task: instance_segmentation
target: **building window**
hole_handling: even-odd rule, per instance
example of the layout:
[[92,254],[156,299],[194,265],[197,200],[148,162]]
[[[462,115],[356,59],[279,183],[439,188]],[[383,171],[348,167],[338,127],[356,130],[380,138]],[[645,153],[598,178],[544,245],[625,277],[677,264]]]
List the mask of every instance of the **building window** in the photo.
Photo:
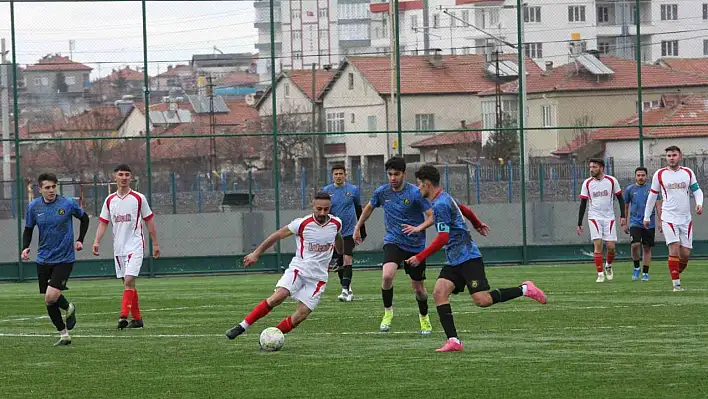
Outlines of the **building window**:
[[671,20],[677,20],[678,18],[678,5],[676,4],[664,4],[662,5],[661,6],[661,19],[662,21]]
[[65,83],[68,85],[72,85],[76,84],[76,77],[74,76],[65,76]]
[[371,115],[367,117],[367,127],[369,132],[369,137],[376,137],[377,125],[377,119],[375,115]]
[[302,56],[302,55],[301,51],[294,51],[293,54],[293,58],[296,60],[300,60]]
[[585,22],[586,20],[585,6],[569,6],[568,9],[568,21],[571,22]]
[[433,17],[433,28],[438,28],[440,23],[440,15],[438,14],[434,14]]
[[489,10],[489,23],[490,27],[492,27],[499,24],[500,20],[500,9],[498,8],[493,8]]
[[349,90],[353,90],[354,88],[354,75],[353,73],[349,73],[348,76],[348,88]]
[[326,8],[320,8],[319,11],[319,16],[322,18],[327,18],[328,16],[328,9]]
[[383,38],[387,38],[389,34],[389,31],[388,20],[387,16],[383,16],[385,17],[382,20],[382,36]]
[[417,29],[418,25],[418,16],[416,15],[411,15],[410,18],[411,29],[413,30]]
[[327,30],[321,30],[319,33],[320,40],[326,43],[329,37],[329,31]]
[[293,31],[293,39],[296,40],[301,40],[301,31],[297,30],[299,31]]
[[290,96],[290,87],[289,83],[285,83],[284,86],[284,96],[285,98],[289,98]]
[[326,118],[327,128],[327,132],[334,132],[336,133],[345,131],[344,124],[344,112],[339,112],[335,113],[327,113]]
[[[484,129],[493,129],[497,128],[496,123],[497,118],[496,109],[496,101],[484,101],[482,104],[482,120]],[[518,102],[515,100],[502,100],[502,119],[507,121],[514,122],[510,125],[514,126],[518,117]]]
[[537,43],[526,43],[525,54],[526,56],[530,58],[535,59],[543,58],[542,45],[541,41]]
[[434,114],[416,114],[415,116],[416,128],[418,133],[427,134],[429,133],[422,133],[422,131],[430,131],[434,130]]
[[708,56],[708,40],[704,39],[703,42],[703,54]]
[[670,40],[668,41],[661,41],[661,50],[662,56],[678,56],[679,54],[678,44],[679,44],[678,40]]
[[469,21],[470,17],[469,10],[463,10],[462,13],[462,19],[464,23],[463,26],[465,26],[469,25]]
[[551,127],[555,127],[555,106],[551,105],[543,105],[542,108],[542,119],[543,127],[547,128]]
[[299,10],[293,10],[292,13],[292,19],[300,19],[301,17],[301,11]]
[[34,85],[38,86],[41,85],[41,78],[39,77],[34,77]]
[[611,52],[611,44],[607,42],[598,42],[598,51],[602,54],[610,54]]
[[609,7],[607,6],[598,6],[597,9],[597,22],[600,23],[608,23],[611,21],[609,20],[610,16]]
[[539,6],[536,6],[532,7],[524,7],[524,22],[529,23],[540,23],[541,21],[541,7]]
[[42,76],[41,78],[41,82],[42,86],[48,86],[49,84],[49,78],[45,76]]
[[708,20],[708,4],[704,3],[703,5],[702,3],[702,19],[704,20]]
[[457,26],[457,21],[456,14],[453,10],[449,12],[450,16],[450,27],[454,28],[455,27]]

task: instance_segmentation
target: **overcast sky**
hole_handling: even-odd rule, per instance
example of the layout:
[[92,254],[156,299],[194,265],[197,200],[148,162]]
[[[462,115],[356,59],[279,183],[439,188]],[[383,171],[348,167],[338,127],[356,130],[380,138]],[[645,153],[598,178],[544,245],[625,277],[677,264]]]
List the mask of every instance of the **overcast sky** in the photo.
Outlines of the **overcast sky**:
[[[35,63],[43,56],[52,52],[69,56],[69,41],[74,40],[73,60],[83,63],[93,68],[92,79],[99,75],[104,76],[112,70],[126,65],[142,67],[143,59],[141,2],[89,2],[84,1],[72,3],[56,2],[43,3],[35,2],[15,3],[16,44],[17,62],[24,65]],[[160,1],[147,3],[148,55],[150,76],[165,71],[168,64],[187,63],[194,54],[214,54],[214,46],[225,53],[242,52],[255,52],[254,44],[257,39],[257,31],[253,25],[255,15],[252,1],[209,1],[179,2]],[[0,37],[4,37],[10,46],[10,3],[0,3]]]

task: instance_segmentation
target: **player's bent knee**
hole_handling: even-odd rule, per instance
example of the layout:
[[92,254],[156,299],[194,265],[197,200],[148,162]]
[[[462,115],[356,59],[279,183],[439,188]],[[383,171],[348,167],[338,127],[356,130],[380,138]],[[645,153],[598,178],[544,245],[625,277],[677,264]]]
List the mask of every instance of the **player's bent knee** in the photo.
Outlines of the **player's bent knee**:
[[271,308],[278,306],[284,302],[290,295],[290,291],[282,287],[278,287],[274,293],[266,300],[268,304]]
[[476,306],[481,307],[488,307],[492,305],[493,303],[491,296],[488,292],[478,292],[473,294],[472,293],[472,297],[474,302]]

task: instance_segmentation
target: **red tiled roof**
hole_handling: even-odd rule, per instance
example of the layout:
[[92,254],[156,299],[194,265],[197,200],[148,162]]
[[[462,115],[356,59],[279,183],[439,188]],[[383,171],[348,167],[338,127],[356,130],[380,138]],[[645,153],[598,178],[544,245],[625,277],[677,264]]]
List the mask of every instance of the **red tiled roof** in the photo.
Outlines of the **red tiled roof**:
[[[603,76],[594,75],[584,70],[582,66],[574,62],[554,68],[551,72],[528,76],[526,81],[527,87],[527,93],[539,93],[559,91],[571,91],[633,89],[638,88],[637,73],[637,66],[636,61],[608,56],[602,56],[601,61],[615,72],[611,75]],[[708,76],[701,77],[653,65],[641,64],[642,86],[648,88],[698,86],[708,86]],[[518,80],[500,86],[503,93],[512,94],[518,92]],[[492,88],[481,93],[479,95],[494,95],[496,91]]]
[[260,81],[259,80],[258,75],[240,71],[234,71],[225,76],[218,81],[218,86],[246,86],[256,84]]
[[[704,126],[675,126],[679,124],[697,125],[708,124],[708,99],[700,96],[686,96],[673,105],[648,110],[643,112],[643,125],[663,125],[659,127],[643,127],[643,136],[647,138],[708,137],[708,128]],[[614,128],[606,128],[594,130],[585,137],[578,137],[571,144],[557,149],[553,154],[564,154],[571,153],[591,141],[633,140],[638,139],[638,114],[618,121],[613,124]],[[661,102],[669,102],[670,96]]]
[[663,58],[658,60],[656,64],[663,66],[672,70],[682,72],[694,74],[700,76],[708,76],[708,58],[702,57],[704,58]]
[[[431,94],[478,93],[495,87],[495,83],[487,76],[485,55],[443,55],[440,68],[435,66],[431,63],[429,56],[400,56],[401,83],[401,94]],[[369,82],[373,85],[377,92],[383,95],[390,93],[391,82],[390,73],[390,57],[362,56],[351,56],[344,61],[350,64],[360,71]],[[526,58],[526,72],[531,76],[539,76],[543,71],[530,58]],[[500,59],[513,61],[517,60],[517,56],[513,54],[505,54]]]
[[101,106],[84,112],[80,114],[48,124],[34,124],[29,122],[20,128],[20,138],[29,138],[33,134],[42,134],[62,132],[80,132],[111,131],[118,129],[127,116],[122,116],[119,109],[113,106]]
[[36,64],[27,66],[25,71],[91,71],[92,68],[83,64],[70,60],[69,58],[58,55],[48,55],[43,58]]
[[[286,73],[294,84],[312,101],[312,71],[304,70],[294,70],[292,71],[286,71]],[[316,82],[315,92],[318,97],[322,91],[330,81],[334,75],[334,72],[330,71],[317,70],[315,76]]]
[[[422,10],[424,6],[423,1],[419,0],[414,0],[410,1],[399,1],[399,11],[401,12],[411,10]],[[388,1],[383,3],[370,3],[370,9],[371,13],[383,13],[389,11],[389,5]]]
[[129,67],[124,68],[119,70],[115,70],[109,75],[96,81],[103,81],[114,82],[118,80],[121,76],[127,81],[137,81],[141,82],[144,81],[144,73],[134,70]]
[[[433,147],[457,145],[463,145],[482,141],[482,131],[460,131],[456,132],[441,133],[429,138],[423,139],[410,144],[411,148]],[[466,127],[470,129],[482,129],[482,121],[477,121]]]
[[176,65],[167,71],[157,75],[156,77],[160,78],[163,77],[175,77],[179,76],[183,73],[191,73],[192,71],[191,66],[187,65]]

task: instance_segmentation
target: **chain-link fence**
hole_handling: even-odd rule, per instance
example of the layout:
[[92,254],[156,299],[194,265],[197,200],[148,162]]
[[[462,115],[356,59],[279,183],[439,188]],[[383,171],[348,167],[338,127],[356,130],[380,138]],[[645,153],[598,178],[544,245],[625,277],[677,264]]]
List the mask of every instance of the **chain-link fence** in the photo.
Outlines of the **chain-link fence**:
[[[111,174],[117,163],[128,163],[134,170],[133,188],[145,194],[155,212],[163,258],[147,261],[149,274],[241,270],[240,258],[271,232],[293,218],[308,213],[313,194],[331,181],[331,166],[345,165],[349,182],[359,186],[363,204],[387,179],[384,162],[396,154],[408,161],[408,182],[415,183],[413,172],[424,162],[439,166],[443,188],[474,208],[492,228],[491,236],[478,238],[488,262],[566,261],[587,259],[589,237],[575,235],[579,194],[592,157],[605,159],[607,173],[616,176],[623,187],[633,182],[635,167],[646,166],[651,174],[663,166],[664,147],[677,144],[703,187],[708,186],[708,40],[704,24],[708,17],[706,4],[692,0],[661,4],[650,1],[542,2],[457,0],[373,2],[353,0],[274,0],[266,1],[150,1],[0,2],[2,175],[0,182],[0,279],[33,278],[32,265],[18,259],[27,203],[40,196],[35,179],[42,171],[58,174],[60,194],[76,199],[95,220],[106,197],[117,189]],[[368,222],[369,237],[355,256],[357,265],[377,265],[384,235],[381,209]],[[80,252],[76,275],[111,275],[110,250],[96,258]],[[265,258],[258,270],[278,268],[295,249],[289,240]],[[694,227],[697,253],[708,245],[708,224],[697,216]],[[95,222],[86,241],[93,241]]]

